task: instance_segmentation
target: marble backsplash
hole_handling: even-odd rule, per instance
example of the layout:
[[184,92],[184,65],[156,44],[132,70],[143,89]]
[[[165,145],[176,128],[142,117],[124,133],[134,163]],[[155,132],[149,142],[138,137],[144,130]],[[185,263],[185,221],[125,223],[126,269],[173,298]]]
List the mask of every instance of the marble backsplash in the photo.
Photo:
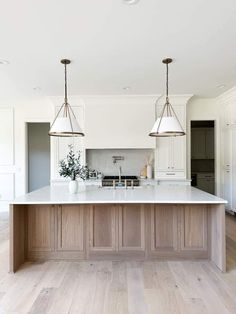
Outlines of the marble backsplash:
[[[147,163],[147,160],[151,157],[149,156],[154,156],[154,150],[150,149],[87,149],[86,152],[86,162],[90,169],[94,169],[100,172],[105,175],[118,175],[119,167],[120,165],[122,170],[122,175],[137,175],[139,176],[142,169]],[[115,164],[113,161],[113,156],[121,156],[123,160],[118,160]]]

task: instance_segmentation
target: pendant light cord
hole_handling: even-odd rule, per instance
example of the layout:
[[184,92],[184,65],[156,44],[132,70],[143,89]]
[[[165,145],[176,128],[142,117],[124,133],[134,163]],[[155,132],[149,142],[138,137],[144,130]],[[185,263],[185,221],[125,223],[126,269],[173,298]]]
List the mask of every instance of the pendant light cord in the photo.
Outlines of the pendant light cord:
[[67,93],[67,73],[66,62],[65,64],[65,94],[64,101],[65,99],[65,104],[66,106],[68,102]]
[[168,95],[169,91],[168,86],[169,75],[168,62],[166,65],[166,100],[168,100]]
[[168,87],[169,83],[169,70],[168,63],[166,63],[166,105],[165,103],[166,108],[167,116],[172,116],[172,115],[169,102],[169,85]]

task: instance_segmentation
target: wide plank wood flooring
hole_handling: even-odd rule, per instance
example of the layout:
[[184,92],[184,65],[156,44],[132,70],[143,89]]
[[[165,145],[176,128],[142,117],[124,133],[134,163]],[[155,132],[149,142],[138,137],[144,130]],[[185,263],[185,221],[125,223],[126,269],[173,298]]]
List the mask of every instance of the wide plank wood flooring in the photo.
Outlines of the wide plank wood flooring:
[[35,264],[27,263],[15,274],[8,274],[8,267],[9,244],[8,235],[8,220],[0,215],[0,314],[10,313],[19,314],[29,313],[33,314],[54,313],[52,314],[83,313],[98,314],[103,313],[110,314],[117,313],[144,314],[148,313],[167,314],[187,314],[208,313],[213,314],[236,313],[236,217],[227,215],[226,222],[227,228],[227,273],[222,273],[207,261],[199,262],[180,261],[162,262],[77,262],[53,261]]

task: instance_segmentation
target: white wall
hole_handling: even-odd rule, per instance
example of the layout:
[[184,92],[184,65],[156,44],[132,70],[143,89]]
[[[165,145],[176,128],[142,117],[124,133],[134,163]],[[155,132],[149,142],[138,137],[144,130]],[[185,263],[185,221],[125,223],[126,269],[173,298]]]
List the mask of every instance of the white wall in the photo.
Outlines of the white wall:
[[14,183],[15,179],[14,168],[14,112],[13,108],[9,107],[0,107],[0,166],[0,203],[3,207],[7,207],[8,201],[14,197]]
[[[26,122],[51,122],[53,118],[54,114],[54,107],[50,100],[44,98],[40,100],[11,101],[9,102],[0,102],[0,108],[7,108],[5,107],[13,108],[13,112],[14,122],[12,127],[14,132],[14,149],[12,153],[13,163],[9,168],[8,171],[12,173],[14,177],[14,186],[9,186],[9,189],[13,191],[13,196],[16,197],[25,194],[27,189],[27,163],[26,165],[27,158],[26,145],[27,137]],[[8,202],[0,202],[0,211],[5,211],[8,207]],[[0,167],[0,175],[4,170]]]

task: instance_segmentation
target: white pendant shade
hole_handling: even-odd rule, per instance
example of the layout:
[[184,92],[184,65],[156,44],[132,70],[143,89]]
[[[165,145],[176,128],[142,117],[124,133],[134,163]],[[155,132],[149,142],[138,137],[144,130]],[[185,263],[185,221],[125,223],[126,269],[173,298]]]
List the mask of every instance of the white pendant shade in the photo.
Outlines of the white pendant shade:
[[84,136],[84,135],[77,121],[73,116],[71,117],[67,117],[57,117],[55,121],[50,130],[49,135],[54,136],[70,137],[71,136]]
[[158,118],[155,123],[149,135],[152,136],[161,137],[174,136],[178,136],[185,135],[185,134],[179,122],[175,116],[163,116],[162,118]]
[[64,137],[79,137],[84,136],[84,134],[81,129],[74,113],[71,107],[68,102],[67,91],[67,68],[66,66],[71,63],[71,61],[67,59],[62,59],[61,62],[65,67],[65,93],[64,102],[60,108],[51,126],[50,130],[48,134],[51,136]]
[[166,64],[166,100],[161,113],[159,117],[157,119],[150,133],[149,132],[149,136],[158,137],[164,137],[181,136],[185,135],[185,133],[169,100],[168,94],[169,96],[168,77],[168,64],[172,62],[173,61],[171,58],[167,58],[161,61],[165,64]]

